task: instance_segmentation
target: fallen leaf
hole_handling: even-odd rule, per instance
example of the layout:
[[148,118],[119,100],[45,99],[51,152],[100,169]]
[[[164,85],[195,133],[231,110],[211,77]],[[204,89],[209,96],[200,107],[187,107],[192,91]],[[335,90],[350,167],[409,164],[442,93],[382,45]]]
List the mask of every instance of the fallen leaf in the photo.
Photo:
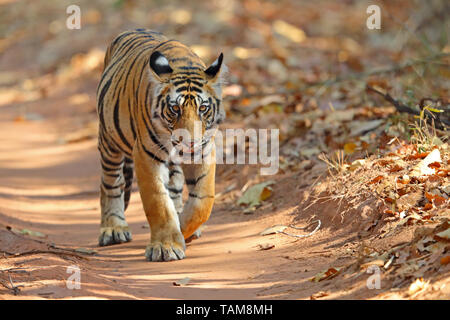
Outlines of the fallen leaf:
[[363,270],[367,269],[371,266],[375,266],[382,267],[385,265],[386,261],[382,259],[378,259],[371,261],[360,265],[360,269]]
[[297,27],[282,20],[278,20],[274,21],[273,26],[274,30],[279,34],[285,37],[293,42],[299,43],[304,41],[306,39],[306,35],[304,31],[301,29]]
[[389,169],[388,171],[391,173],[397,172],[403,170],[404,168],[404,167],[396,163],[397,164],[392,165]]
[[24,235],[28,235],[38,237],[45,237],[46,235],[40,232],[27,229],[22,229],[20,230],[12,228],[11,231]]
[[284,231],[287,227],[288,226],[280,225],[276,225],[271,227],[270,227],[262,231],[260,234],[262,236],[279,233],[280,232]]
[[378,161],[377,160],[376,164],[382,166],[387,166],[389,164],[393,163],[393,160],[391,159],[382,159]]
[[432,202],[432,201],[434,197],[434,195],[430,193],[426,192],[425,193],[425,197],[426,197],[428,201]]
[[264,244],[258,244],[258,250],[262,251],[267,250],[269,250],[275,247],[275,245],[270,243],[266,243]]
[[448,256],[442,257],[440,261],[440,264],[445,265],[449,264],[450,262],[450,255]]
[[441,159],[440,153],[438,149],[434,149],[433,151],[429,153],[426,157],[413,168],[410,174],[411,176],[416,177],[432,175],[436,173],[436,169],[428,166],[433,163],[439,162],[438,163],[442,162]]
[[356,149],[356,147],[357,147],[355,143],[351,142],[350,143],[346,143],[344,146],[344,150],[345,154],[350,155],[354,153]]
[[421,278],[417,278],[413,283],[412,282],[408,290],[408,294],[412,296],[417,294],[425,290],[429,285],[429,281],[425,281]]
[[436,195],[433,200],[433,204],[438,207],[444,204],[445,202],[446,204],[447,199],[445,199],[445,198],[438,195]]
[[339,274],[339,273],[342,268],[334,268],[332,267],[328,269],[318,273],[310,280],[314,282],[319,282],[325,280],[330,279],[334,277]]
[[91,255],[93,255],[97,253],[97,251],[91,249],[83,248],[77,248],[76,247],[75,252]]
[[187,285],[190,281],[191,279],[188,277],[186,277],[184,278],[173,282],[174,287],[175,286],[182,286]]
[[349,170],[353,171],[360,167],[364,166],[364,165],[366,162],[366,160],[362,159],[358,159],[354,161],[350,164]]
[[239,206],[246,205],[249,207],[253,207],[259,205],[263,201],[270,197],[272,190],[270,187],[270,185],[274,184],[274,181],[268,181],[249,187],[240,198],[237,203]]
[[383,178],[384,177],[380,175],[370,181],[369,184],[374,184],[380,182]]
[[428,167],[437,169],[438,168],[442,167],[441,166],[439,162],[435,162],[428,164]]
[[421,153],[417,153],[413,155],[409,155],[404,158],[406,160],[413,160],[422,159],[428,156],[429,154],[429,152],[423,152]]
[[321,298],[329,295],[329,293],[324,291],[320,291],[316,293],[311,295],[310,298],[311,300],[315,300],[319,298]]
[[398,183],[405,184],[409,184],[411,180],[409,176],[408,175],[404,175],[404,176],[398,178],[397,181]]
[[435,237],[439,240],[443,240],[450,241],[450,228],[449,228],[445,230],[436,234]]

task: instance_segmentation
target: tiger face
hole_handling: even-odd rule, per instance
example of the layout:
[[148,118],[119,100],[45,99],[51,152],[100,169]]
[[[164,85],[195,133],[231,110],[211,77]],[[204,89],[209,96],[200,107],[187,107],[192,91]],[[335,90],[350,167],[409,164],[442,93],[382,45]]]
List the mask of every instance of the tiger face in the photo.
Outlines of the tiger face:
[[180,66],[174,70],[169,61],[162,53],[156,51],[151,55],[149,64],[155,79],[153,82],[155,91],[152,109],[152,119],[157,130],[169,136],[173,147],[177,148],[185,153],[195,153],[206,146],[214,135],[218,126],[225,118],[225,114],[221,104],[221,78],[220,74],[223,58],[223,53],[215,60],[209,68],[205,69],[198,66]]

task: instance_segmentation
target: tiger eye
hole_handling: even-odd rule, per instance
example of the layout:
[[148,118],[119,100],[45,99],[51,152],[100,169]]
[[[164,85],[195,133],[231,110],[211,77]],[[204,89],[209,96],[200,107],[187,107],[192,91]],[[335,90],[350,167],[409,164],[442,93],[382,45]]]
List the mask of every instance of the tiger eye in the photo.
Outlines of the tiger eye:
[[180,107],[177,105],[175,105],[171,107],[173,111],[177,113],[180,112]]
[[208,107],[209,106],[203,105],[199,107],[199,111],[202,112],[203,112],[207,111]]

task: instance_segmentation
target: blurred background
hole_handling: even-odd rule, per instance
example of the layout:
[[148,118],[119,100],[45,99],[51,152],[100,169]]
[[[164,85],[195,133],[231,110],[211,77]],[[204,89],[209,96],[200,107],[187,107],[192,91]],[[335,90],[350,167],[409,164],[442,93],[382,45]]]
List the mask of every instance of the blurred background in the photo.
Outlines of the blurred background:
[[[108,44],[116,35],[125,30],[141,27],[157,30],[190,46],[208,64],[223,51],[230,70],[229,84],[236,85],[229,88],[225,94],[240,98],[230,101],[233,107],[247,106],[254,103],[251,98],[272,94],[298,93],[282,103],[307,102],[310,96],[316,97],[311,103],[328,108],[330,100],[336,108],[342,108],[342,98],[346,96],[348,103],[360,103],[365,77],[360,76],[354,84],[349,86],[348,82],[334,86],[319,86],[323,81],[356,73],[371,72],[379,68],[400,66],[414,59],[423,59],[423,63],[418,63],[399,79],[391,71],[382,75],[386,86],[392,87],[392,95],[414,98],[447,96],[449,71],[448,66],[442,67],[443,60],[435,59],[437,55],[448,52],[449,4],[446,0],[422,1],[299,1],[223,0],[201,1],[138,1],[132,0],[82,1],[0,0],[0,104],[19,103],[40,99],[59,89],[57,83],[81,78],[98,81],[104,52]],[[73,3],[81,8],[81,30],[66,29],[66,8]],[[369,14],[365,11],[371,3],[381,7],[381,30],[370,30],[365,26]],[[93,90],[82,90],[91,98]],[[320,84],[310,91],[309,84]]]
[[[449,2],[444,0],[422,1],[287,1],[244,0],[180,1],[145,1],[125,0],[103,1],[76,1],[81,10],[81,28],[71,30],[66,27],[67,9],[73,1],[0,0],[0,106],[13,112],[0,114],[0,118],[16,121],[50,119],[63,130],[85,128],[81,135],[69,138],[76,140],[96,136],[95,91],[101,74],[105,49],[112,39],[122,31],[135,28],[148,28],[159,31],[190,46],[208,65],[223,51],[229,70],[228,83],[224,90],[224,103],[228,116],[226,126],[280,128],[280,140],[287,145],[294,138],[309,133],[311,137],[288,147],[301,150],[292,155],[306,158],[351,144],[347,151],[358,149],[365,152],[370,141],[358,142],[360,132],[351,132],[341,123],[361,117],[372,119],[387,116],[395,111],[391,103],[379,95],[367,91],[366,85],[375,87],[419,113],[426,99],[436,108],[444,108],[448,120],[449,60]],[[321,125],[318,121],[330,110],[349,110],[358,110],[355,117],[334,119],[341,122],[331,127],[329,122]],[[375,3],[381,8],[381,28],[371,30],[365,25],[369,15],[366,8]],[[390,121],[390,134],[396,136],[406,133],[405,125]],[[377,125],[373,123],[359,123],[360,127]]]

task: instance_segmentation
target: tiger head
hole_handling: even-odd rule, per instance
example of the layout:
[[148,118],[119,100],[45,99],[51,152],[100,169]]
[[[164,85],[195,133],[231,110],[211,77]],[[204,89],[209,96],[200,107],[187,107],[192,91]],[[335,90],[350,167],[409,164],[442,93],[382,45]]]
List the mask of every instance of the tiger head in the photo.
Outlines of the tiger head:
[[227,66],[222,66],[223,58],[222,53],[207,69],[198,57],[190,51],[187,51],[188,57],[181,57],[177,56],[171,59],[159,51],[154,51],[150,57],[149,63],[153,78],[154,90],[152,108],[152,121],[161,133],[170,134],[173,147],[178,148],[185,153],[195,153],[209,143],[214,136],[218,126],[225,118],[225,112],[221,104],[222,96],[222,78]]

